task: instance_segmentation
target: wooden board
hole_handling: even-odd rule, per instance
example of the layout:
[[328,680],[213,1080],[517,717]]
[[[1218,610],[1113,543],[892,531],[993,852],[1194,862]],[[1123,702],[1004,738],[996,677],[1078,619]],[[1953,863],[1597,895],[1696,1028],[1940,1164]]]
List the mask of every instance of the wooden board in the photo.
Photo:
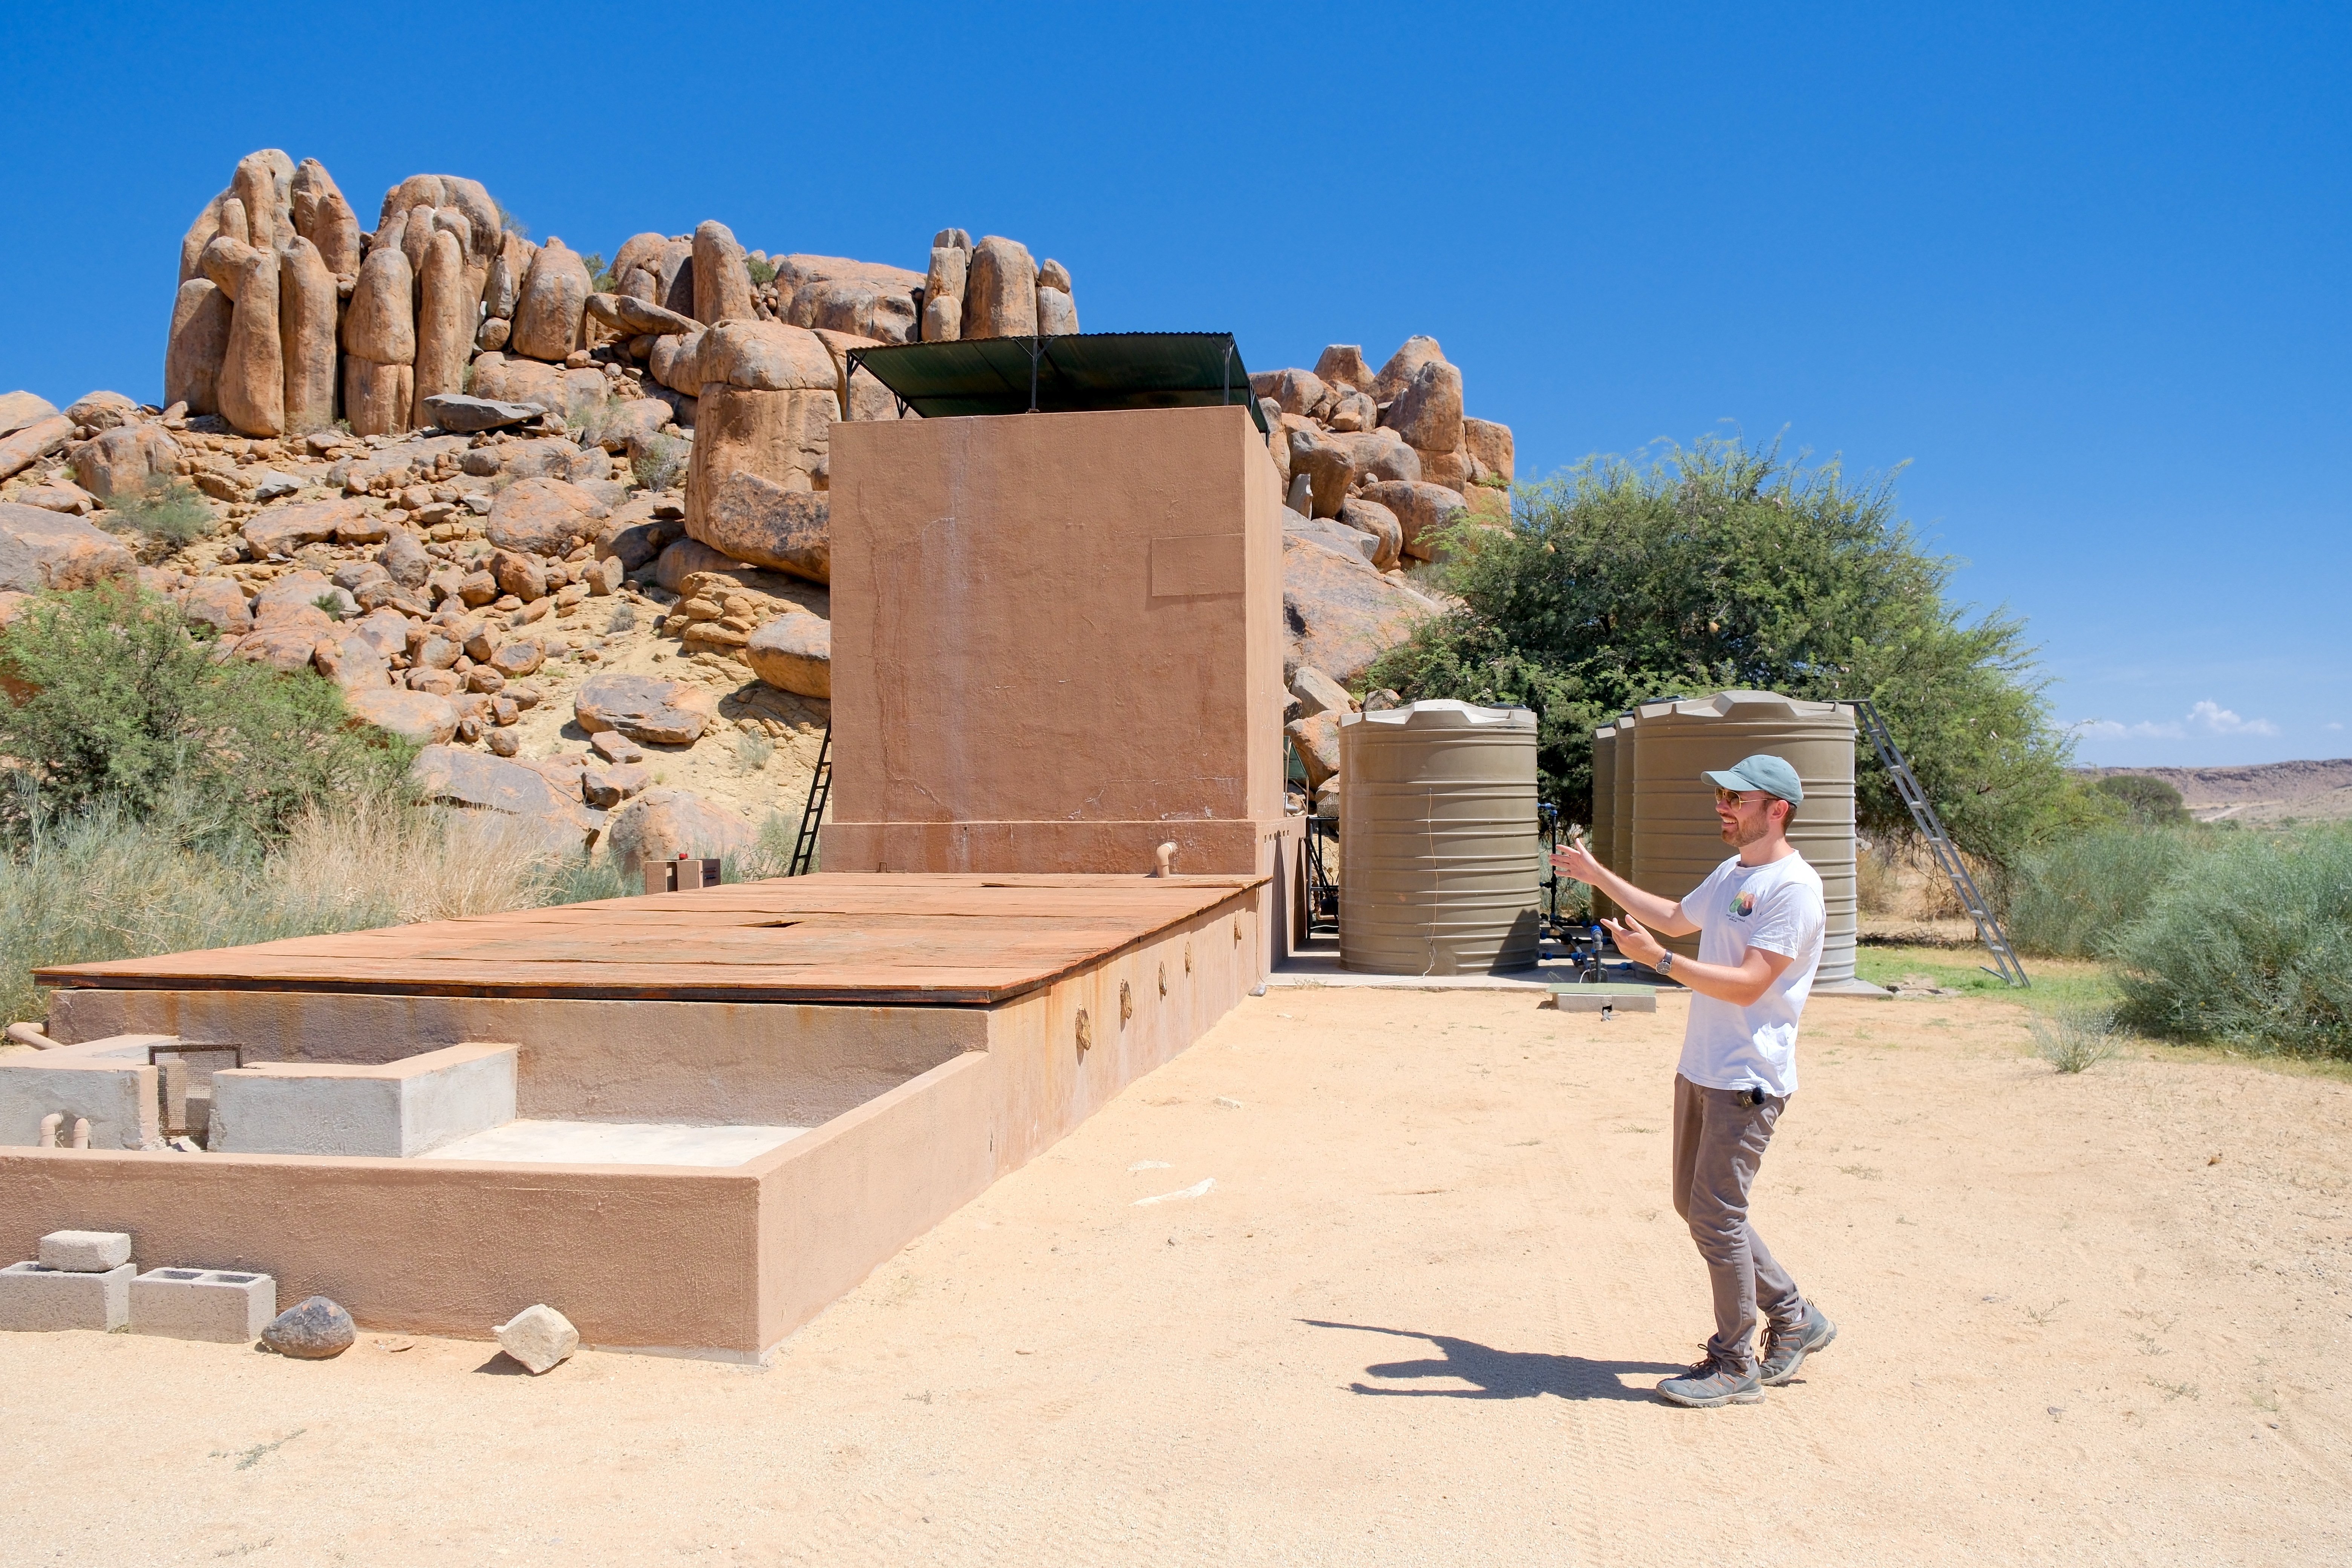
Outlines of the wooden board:
[[1188,919],[1243,900],[1265,878],[928,875],[823,874],[131,960],[56,966],[37,972],[40,984],[59,987],[190,990],[216,989],[535,997],[984,1005],[1021,994]]

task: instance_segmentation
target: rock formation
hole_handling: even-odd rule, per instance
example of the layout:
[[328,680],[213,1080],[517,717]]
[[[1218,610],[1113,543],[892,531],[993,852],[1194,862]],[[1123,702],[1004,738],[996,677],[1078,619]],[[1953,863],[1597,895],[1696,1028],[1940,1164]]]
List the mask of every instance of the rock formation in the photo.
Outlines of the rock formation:
[[1293,510],[1312,518],[1335,520],[1379,538],[1374,555],[1385,559],[1389,549],[1418,561],[1438,557],[1444,527],[1467,514],[1499,521],[1507,518],[1513,470],[1512,437],[1507,426],[1464,417],[1463,378],[1434,339],[1420,335],[1408,340],[1377,374],[1371,371],[1357,345],[1333,345],[1325,349],[1313,371],[1288,368],[1253,374],[1250,382],[1265,415],[1283,433],[1276,450]]
[[[695,788],[759,767],[762,747],[793,744],[804,777],[830,698],[830,438],[835,422],[907,416],[851,354],[881,345],[1078,331],[1070,269],[1009,237],[939,229],[919,269],[837,257],[747,249],[724,222],[627,237],[601,270],[559,238],[533,245],[475,180],[418,174],[385,192],[371,233],[318,161],[252,153],[184,233],[165,353],[163,408],[93,393],[62,411],[30,395],[0,394],[0,620],[29,593],[134,573],[230,657],[333,681],[353,714],[420,744],[419,787],[456,807],[503,814],[557,849],[600,842],[622,859],[748,844],[751,819],[674,788],[691,757]],[[1455,522],[1506,514],[1514,458],[1508,427],[1465,416],[1462,376],[1433,339],[1413,337],[1376,371],[1355,346],[1333,345],[1314,364],[1254,375],[1285,495],[1284,573],[1295,739],[1328,803],[1342,687],[1442,607],[1410,570],[1439,555]],[[178,549],[130,521],[163,483],[175,506],[205,505],[227,529]]]

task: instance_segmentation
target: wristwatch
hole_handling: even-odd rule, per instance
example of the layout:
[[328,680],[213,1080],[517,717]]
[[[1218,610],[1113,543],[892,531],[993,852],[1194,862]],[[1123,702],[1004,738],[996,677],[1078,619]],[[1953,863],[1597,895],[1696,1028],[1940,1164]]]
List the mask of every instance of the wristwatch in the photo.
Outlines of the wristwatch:
[[1657,973],[1663,975],[1670,973],[1672,965],[1675,955],[1672,951],[1666,951],[1662,956],[1655,967]]

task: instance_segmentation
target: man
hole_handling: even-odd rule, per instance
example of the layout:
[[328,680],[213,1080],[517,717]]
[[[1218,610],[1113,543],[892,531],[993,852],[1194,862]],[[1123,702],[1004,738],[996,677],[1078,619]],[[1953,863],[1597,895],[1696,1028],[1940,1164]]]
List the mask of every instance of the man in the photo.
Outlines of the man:
[[[1601,866],[1580,842],[1553,852],[1559,872],[1598,888],[1618,902],[1625,919],[1605,921],[1621,952],[1685,985],[1694,993],[1675,1088],[1674,1198],[1710,1271],[1716,1321],[1706,1359],[1656,1388],[1668,1402],[1695,1408],[1761,1402],[1763,1386],[1788,1383],[1806,1357],[1832,1341],[1836,1327],[1801,1294],[1748,1221],[1748,1193],[1779,1116],[1797,1087],[1795,1051],[1798,1025],[1822,950],[1826,917],[1821,879],[1786,837],[1787,823],[1803,797],[1797,772],[1780,756],[1757,755],[1704,777],[1715,785],[1722,837],[1738,850],[1679,902],[1643,890]],[[1652,931],[1673,936],[1701,934],[1697,962],[1669,952]],[[1768,1323],[1760,1363],[1749,1346],[1760,1312]]]

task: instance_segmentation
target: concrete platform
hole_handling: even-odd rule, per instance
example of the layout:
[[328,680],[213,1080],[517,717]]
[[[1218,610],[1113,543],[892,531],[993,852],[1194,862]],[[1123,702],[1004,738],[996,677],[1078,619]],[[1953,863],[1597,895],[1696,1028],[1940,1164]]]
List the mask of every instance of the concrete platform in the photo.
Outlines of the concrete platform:
[[240,1048],[247,1069],[274,1062],[319,1083],[458,1045],[499,1041],[515,1049],[513,1120],[408,1155],[0,1148],[0,1255],[26,1256],[45,1232],[88,1227],[133,1233],[142,1255],[273,1277],[280,1300],[330,1294],[364,1328],[473,1337],[540,1300],[564,1312],[589,1345],[755,1361],[900,1248],[1193,1042],[1265,977],[1271,879],[1244,876],[861,875],[839,873],[44,972],[53,993],[48,1033],[71,1043],[140,1031]]

